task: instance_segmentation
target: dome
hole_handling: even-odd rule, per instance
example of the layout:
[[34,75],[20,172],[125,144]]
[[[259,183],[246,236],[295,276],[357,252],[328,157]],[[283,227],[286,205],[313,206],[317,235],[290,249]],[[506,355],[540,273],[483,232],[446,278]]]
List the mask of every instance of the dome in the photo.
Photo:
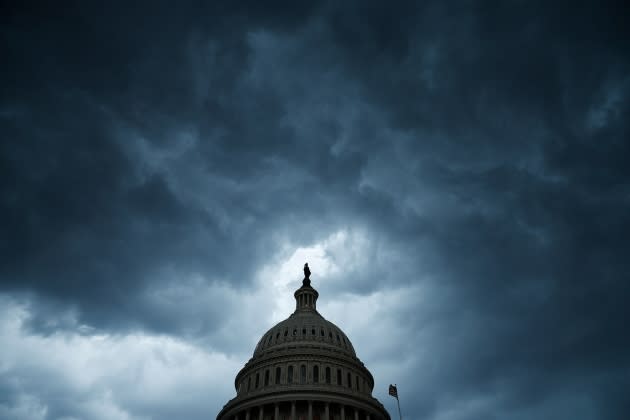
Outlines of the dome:
[[[312,306],[299,307],[299,297],[296,310],[285,320],[278,323],[264,334],[256,346],[253,357],[259,357],[266,353],[280,351],[290,346],[295,346],[325,349],[332,352],[339,352],[351,357],[357,356],[350,340],[342,330],[333,323],[325,319],[315,308],[315,298]],[[295,294],[309,294],[313,296],[316,291],[309,286],[303,286]]]
[[217,416],[217,420],[389,420],[389,415],[380,402],[371,396],[375,381],[370,372],[358,358],[351,342],[344,332],[333,323],[325,319],[317,310],[316,304],[319,294],[311,285],[310,272],[306,263],[304,270],[305,276],[302,286],[293,293],[296,301],[295,311],[287,318],[266,331],[257,344],[252,357],[235,377],[236,397],[229,401]]

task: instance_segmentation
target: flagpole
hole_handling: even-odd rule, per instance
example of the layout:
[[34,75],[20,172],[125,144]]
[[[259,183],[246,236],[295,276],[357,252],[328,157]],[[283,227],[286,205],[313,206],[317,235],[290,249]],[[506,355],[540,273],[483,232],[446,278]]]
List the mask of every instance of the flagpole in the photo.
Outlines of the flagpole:
[[396,396],[398,408],[400,420],[402,420],[402,416],[400,406],[398,394],[397,389],[397,384],[394,384],[394,385],[396,388]]

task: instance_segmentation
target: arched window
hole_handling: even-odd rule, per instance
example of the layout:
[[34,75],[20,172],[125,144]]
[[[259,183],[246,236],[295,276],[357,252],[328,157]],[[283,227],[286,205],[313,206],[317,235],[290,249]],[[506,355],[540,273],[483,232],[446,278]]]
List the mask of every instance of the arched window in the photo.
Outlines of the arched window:
[[311,332],[311,333],[313,336],[316,335],[316,332],[314,328],[313,328]]
[[319,383],[319,369],[318,365],[314,365],[313,368],[313,383]]
[[326,367],[325,370],[325,380],[326,384],[330,384],[331,382],[331,372],[330,367]]
[[301,384],[305,384],[306,382],[306,367],[305,365],[301,365],[300,370],[300,382]]
[[337,339],[337,343],[340,344],[340,337],[337,333],[336,337]]
[[277,342],[280,336],[280,332],[279,331],[276,335],[276,340]]
[[322,337],[326,336],[325,335],[324,328],[323,330],[322,328],[320,332]]
[[350,388],[351,388],[352,384],[350,371],[349,373],[348,371],[347,376],[347,387]]
[[302,331],[302,335],[305,336],[306,336],[306,328],[303,328]]
[[287,382],[288,384],[292,384],[293,382],[293,367],[291,364],[288,368],[287,378]]
[[285,338],[288,334],[288,330],[289,329],[285,330],[284,334]]
[[270,373],[268,369],[265,372],[264,386],[268,386],[269,385]]
[[341,369],[337,369],[337,385],[342,385],[342,380]]
[[259,373],[256,374],[255,385],[256,390],[259,386]]
[[329,338],[332,342],[333,339],[332,332],[329,332]]
[[281,372],[281,367],[276,367],[275,376],[275,384],[280,384]]

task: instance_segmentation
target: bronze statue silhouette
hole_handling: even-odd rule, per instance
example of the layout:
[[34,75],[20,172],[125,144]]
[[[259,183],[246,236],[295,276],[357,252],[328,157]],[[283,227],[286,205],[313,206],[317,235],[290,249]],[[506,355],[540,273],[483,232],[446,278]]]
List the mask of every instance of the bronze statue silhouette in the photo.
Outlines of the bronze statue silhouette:
[[306,286],[310,286],[310,278],[311,272],[308,266],[308,263],[305,263],[304,268],[304,275],[305,277],[303,281],[303,285]]

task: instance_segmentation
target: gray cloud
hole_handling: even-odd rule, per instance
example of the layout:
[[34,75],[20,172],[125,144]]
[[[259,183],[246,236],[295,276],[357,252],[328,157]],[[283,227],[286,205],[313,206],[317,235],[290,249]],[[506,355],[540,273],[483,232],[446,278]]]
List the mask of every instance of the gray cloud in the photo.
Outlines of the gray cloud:
[[[0,290],[9,310],[3,312],[4,325],[25,311],[17,329],[4,329],[16,343],[56,343],[64,333],[83,344],[99,336],[120,337],[122,348],[140,348],[134,336],[175,341],[164,357],[189,351],[198,356],[196,369],[212,375],[217,355],[228,357],[236,370],[277,315],[256,313],[261,300],[285,309],[271,271],[299,249],[321,252],[319,285],[326,317],[344,327],[377,379],[379,397],[387,402],[386,382],[397,382],[408,418],[625,418],[630,410],[620,390],[628,388],[628,340],[623,328],[630,289],[626,286],[629,179],[627,167],[630,75],[623,5],[614,2],[567,7],[521,2],[457,5],[401,3],[394,5],[320,3],[309,8],[280,2],[275,5],[135,5],[124,8],[11,6],[2,15],[3,82],[0,86],[0,221]],[[0,415],[29,418],[91,417],[98,406],[106,418],[163,418],[181,415],[186,400],[193,419],[219,409],[232,385],[198,379],[191,383],[222,390],[209,409],[194,391],[189,399],[154,400],[106,392],[118,379],[96,380],[93,394],[81,383],[51,393],[51,383],[69,378],[38,360],[30,371],[18,357],[2,368]],[[378,316],[343,310],[343,299],[370,306]],[[95,359],[111,357],[106,345],[85,345]],[[391,336],[391,349],[373,343],[373,336]],[[177,372],[171,386],[191,389]],[[86,404],[63,405],[79,394]],[[37,384],[27,378],[47,372]]]

